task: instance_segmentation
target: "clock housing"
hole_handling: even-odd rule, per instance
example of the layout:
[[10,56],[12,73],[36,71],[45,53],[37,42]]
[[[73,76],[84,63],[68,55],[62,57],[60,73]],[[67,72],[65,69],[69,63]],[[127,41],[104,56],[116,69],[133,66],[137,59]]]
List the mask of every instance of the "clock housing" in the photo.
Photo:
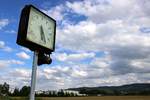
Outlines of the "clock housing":
[[17,43],[18,44],[22,46],[26,47],[33,51],[37,51],[42,52],[48,54],[49,54],[55,50],[55,46],[56,28],[56,21],[52,18],[47,15],[32,5],[26,5],[23,9],[21,13],[20,19],[18,32]]

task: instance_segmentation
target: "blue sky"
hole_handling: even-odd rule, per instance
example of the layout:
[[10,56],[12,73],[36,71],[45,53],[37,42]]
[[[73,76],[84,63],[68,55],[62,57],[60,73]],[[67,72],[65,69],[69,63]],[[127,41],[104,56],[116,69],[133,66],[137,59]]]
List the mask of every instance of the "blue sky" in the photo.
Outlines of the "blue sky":
[[17,0],[10,1],[6,0],[1,2],[0,7],[0,71],[0,83],[6,82],[10,84],[12,88],[17,87],[21,87],[24,85],[30,85],[30,80],[32,61],[33,52],[16,44],[16,42],[18,27],[21,10],[26,4],[32,4],[38,8],[45,13],[57,20],[56,39],[56,50],[51,56],[53,60],[52,65],[43,65],[38,67],[38,75],[36,88],[37,90],[44,89],[44,90],[51,89],[55,89],[75,87],[90,86],[118,85],[134,83],[150,83],[150,50],[150,15],[149,11],[150,9],[149,4],[150,4],[149,0],[90,0]]

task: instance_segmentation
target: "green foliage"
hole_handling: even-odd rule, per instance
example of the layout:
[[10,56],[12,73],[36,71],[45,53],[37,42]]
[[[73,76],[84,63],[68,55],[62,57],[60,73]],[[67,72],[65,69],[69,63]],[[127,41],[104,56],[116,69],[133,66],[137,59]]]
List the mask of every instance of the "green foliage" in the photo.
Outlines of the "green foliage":
[[150,95],[150,84],[133,84],[129,85],[117,86],[112,86],[106,87],[108,86],[100,87],[88,87],[74,88],[68,90],[74,90],[78,91],[82,94],[86,94],[90,96],[105,95]]
[[63,90],[61,90],[56,94],[60,97],[61,97],[65,96],[65,92],[64,94]]
[[9,84],[6,83],[6,82],[2,85],[0,85],[0,96],[8,96],[9,92]]
[[20,91],[20,96],[28,96],[30,92],[30,87],[28,86],[23,86],[21,90]]
[[[87,94],[89,96],[95,96],[106,95],[110,95],[114,96],[115,95],[119,96],[122,95],[120,96],[127,95],[150,95],[150,84],[133,84],[129,85],[119,86],[114,86],[106,87],[108,86],[102,87],[89,87],[77,88],[69,89],[67,90],[72,90],[79,91],[80,94]],[[7,99],[6,97],[10,96],[19,97],[17,96],[24,97],[28,97],[30,92],[30,87],[28,86],[23,86],[20,90],[17,88],[14,89],[13,93],[10,93],[9,90],[9,84],[8,84],[5,82],[4,84],[0,84],[0,97],[6,98]],[[35,95],[38,97],[70,97],[77,96],[77,94],[66,92],[65,92],[62,90],[58,91],[60,92],[52,91],[43,91],[42,93],[38,94]],[[0,99],[0,100],[4,100],[5,99]]]
[[19,96],[20,94],[19,88],[15,88],[13,93],[12,96]]

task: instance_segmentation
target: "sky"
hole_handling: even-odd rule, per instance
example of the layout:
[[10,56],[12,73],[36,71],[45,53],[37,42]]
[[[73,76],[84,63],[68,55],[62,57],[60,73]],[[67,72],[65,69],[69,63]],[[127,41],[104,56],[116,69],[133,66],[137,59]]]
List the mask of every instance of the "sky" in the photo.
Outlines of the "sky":
[[55,52],[52,53],[51,57],[53,61],[51,65],[46,65],[38,66],[37,77],[36,90],[51,90],[71,88],[79,87],[112,86],[116,86],[125,84],[140,83],[150,83],[150,11],[150,0],[10,0],[3,0],[0,4],[0,84],[7,82],[12,89],[16,87],[20,88],[25,85],[30,85],[32,64],[33,58],[33,52],[26,48],[18,45],[16,43],[18,28],[19,21],[22,8],[27,4],[31,4],[35,6],[45,13],[53,18],[57,21],[56,35],[56,39]]

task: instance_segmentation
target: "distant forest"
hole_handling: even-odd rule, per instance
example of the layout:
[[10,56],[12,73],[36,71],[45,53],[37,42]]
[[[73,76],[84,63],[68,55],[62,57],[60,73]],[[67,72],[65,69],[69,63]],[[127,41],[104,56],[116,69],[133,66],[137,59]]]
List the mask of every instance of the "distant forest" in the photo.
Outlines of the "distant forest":
[[89,96],[97,96],[108,95],[113,96],[113,95],[117,96],[126,95],[150,95],[150,83],[136,83],[138,84],[133,84],[118,86],[109,86],[93,87],[89,87],[73,88],[68,89],[71,90],[79,91],[79,93],[83,94],[87,94]]
[[[88,96],[104,96],[109,95],[113,96],[112,95],[116,96],[125,95],[150,95],[150,83],[142,83],[138,84],[134,84],[118,86],[110,86],[94,87],[86,87],[74,88],[64,89],[66,90],[70,90],[77,91],[81,94],[86,94]],[[10,85],[5,82],[4,84],[0,84],[0,96],[29,96],[30,90],[30,86],[23,86],[20,90],[19,88],[15,88],[14,90],[10,92]],[[49,92],[45,91],[44,91],[41,93],[36,94],[36,96],[45,97],[57,97],[57,96],[61,97],[65,96],[63,97],[74,96],[78,96],[78,95],[71,93],[66,93],[62,90],[58,91],[60,92],[48,91]]]

